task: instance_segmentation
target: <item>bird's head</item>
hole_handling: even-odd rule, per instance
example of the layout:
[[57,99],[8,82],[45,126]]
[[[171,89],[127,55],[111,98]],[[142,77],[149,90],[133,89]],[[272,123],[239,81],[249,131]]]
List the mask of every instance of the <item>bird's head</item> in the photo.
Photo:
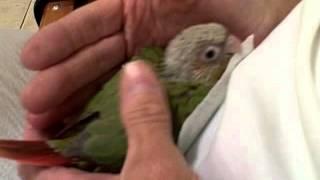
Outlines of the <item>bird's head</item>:
[[193,26],[184,30],[171,41],[168,46],[165,53],[165,59],[166,73],[177,80],[197,82],[212,85],[220,78],[233,54],[239,50],[240,41],[229,33],[227,29],[223,25],[215,23],[208,24],[204,24]]

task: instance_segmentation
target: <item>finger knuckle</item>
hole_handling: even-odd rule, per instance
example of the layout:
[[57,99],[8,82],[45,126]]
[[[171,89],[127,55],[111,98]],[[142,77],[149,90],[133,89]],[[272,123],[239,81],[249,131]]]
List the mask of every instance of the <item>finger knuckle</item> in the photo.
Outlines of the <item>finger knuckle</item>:
[[156,99],[152,98],[150,98],[150,95],[145,95],[147,96],[143,96],[137,97],[137,103],[132,104],[131,108],[126,109],[124,113],[125,113],[125,118],[128,122],[129,127],[130,126],[136,126],[136,125],[148,123],[148,124],[153,123],[166,123],[166,121],[169,117],[168,116],[168,112],[165,107],[160,104]]

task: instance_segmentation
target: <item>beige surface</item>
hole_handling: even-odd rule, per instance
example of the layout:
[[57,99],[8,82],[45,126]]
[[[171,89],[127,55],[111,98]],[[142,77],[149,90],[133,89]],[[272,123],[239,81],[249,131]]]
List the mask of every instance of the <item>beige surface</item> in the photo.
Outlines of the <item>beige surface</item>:
[[[20,30],[0,30],[0,138],[20,138],[23,128],[24,113],[21,105],[19,99],[19,92],[25,83],[30,77],[31,73],[25,70],[21,65],[19,61],[19,52],[24,42],[29,36],[31,34]],[[15,163],[7,160],[0,159],[0,180],[18,180],[16,173],[15,168]]]
[[22,28],[30,30],[35,31],[37,28],[33,15],[33,6],[34,0],[0,0],[0,28],[20,29]]
[[32,0],[31,5],[30,3],[29,9],[26,14],[25,19],[22,25],[21,29],[32,31],[34,31],[38,30],[38,27],[35,20],[33,10],[34,5],[35,1],[36,0]]

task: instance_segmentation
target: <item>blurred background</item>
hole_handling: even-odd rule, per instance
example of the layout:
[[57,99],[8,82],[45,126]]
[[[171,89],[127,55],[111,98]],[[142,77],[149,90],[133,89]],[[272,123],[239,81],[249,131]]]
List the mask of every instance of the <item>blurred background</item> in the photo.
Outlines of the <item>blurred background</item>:
[[33,9],[35,0],[0,0],[0,29],[23,29],[31,31],[36,31],[38,28],[35,21],[33,13]]

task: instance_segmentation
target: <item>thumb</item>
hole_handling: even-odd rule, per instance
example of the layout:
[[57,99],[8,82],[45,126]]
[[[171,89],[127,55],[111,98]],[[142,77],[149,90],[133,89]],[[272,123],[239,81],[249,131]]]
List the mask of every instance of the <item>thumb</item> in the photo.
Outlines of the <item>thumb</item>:
[[122,179],[128,179],[135,180],[139,179],[150,180],[159,180],[165,177],[169,180],[184,179],[184,180],[193,179],[197,179],[197,177],[189,168],[182,155],[175,145],[172,137],[170,113],[166,97],[160,83],[157,79],[152,69],[141,61],[137,61],[127,64],[124,68],[120,85],[121,105],[121,111],[122,121],[128,136],[128,152],[125,164],[121,174]]
[[132,62],[125,65],[123,70],[120,87],[121,107],[121,113],[123,124],[126,130],[128,137],[129,150],[133,148],[137,148],[145,150],[156,142],[159,143],[161,142],[167,145],[173,144],[171,133],[171,124],[170,113],[166,97],[160,83],[152,69],[147,65],[141,61],[135,61],[137,62]]

